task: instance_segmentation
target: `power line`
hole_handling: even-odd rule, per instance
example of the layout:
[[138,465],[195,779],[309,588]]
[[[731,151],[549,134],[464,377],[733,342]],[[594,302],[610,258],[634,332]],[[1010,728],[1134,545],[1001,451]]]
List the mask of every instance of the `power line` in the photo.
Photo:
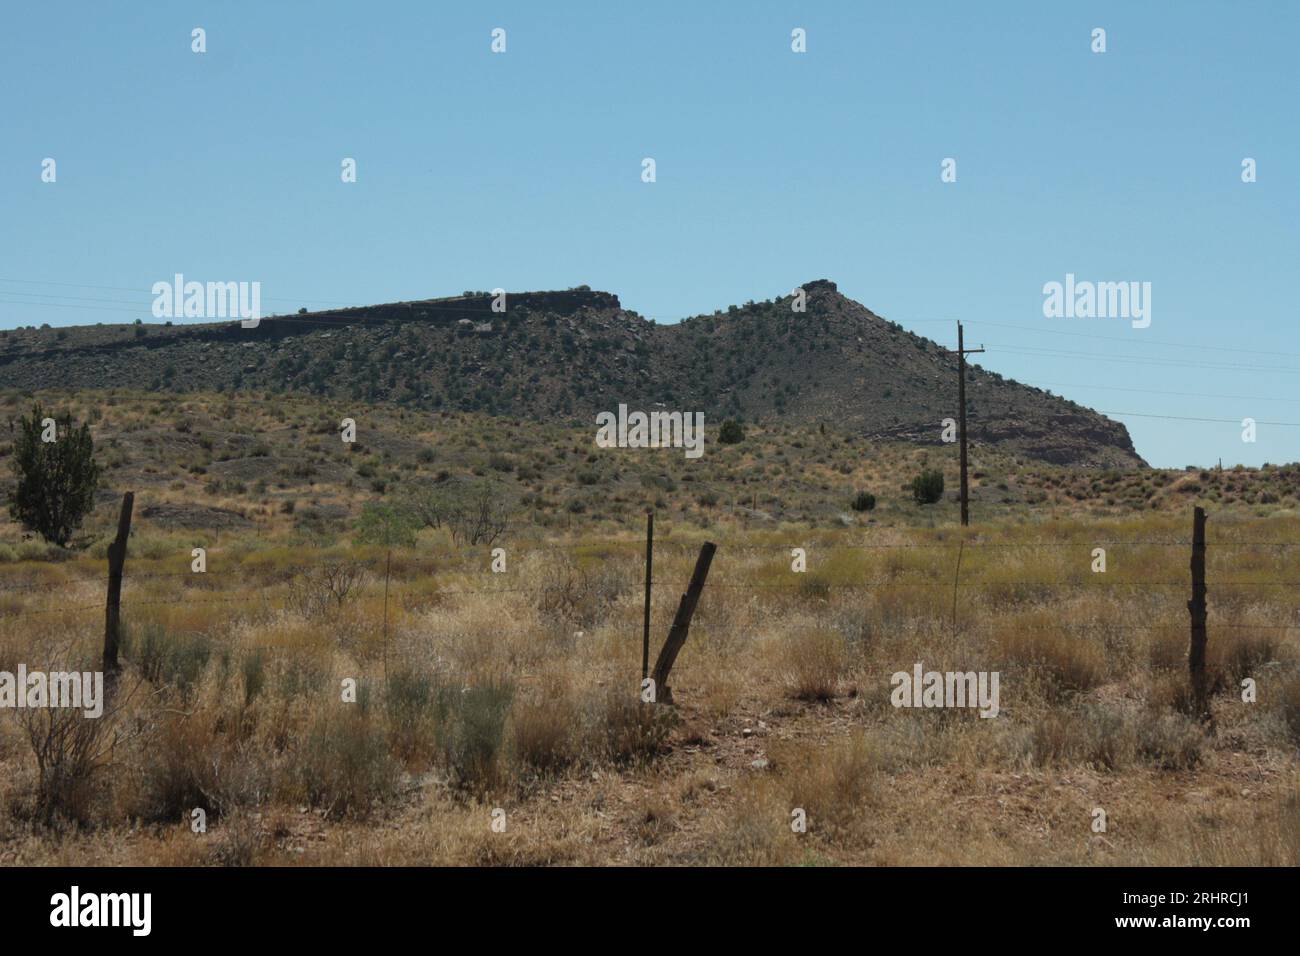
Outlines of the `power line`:
[[[1193,422],[1241,425],[1241,421],[1237,419],[1223,419],[1162,415],[1147,413],[1104,411],[1096,410],[1098,414],[1113,417],[1123,417],[1128,416]],[[1300,427],[1300,423],[1263,421],[1257,421],[1256,425],[1265,425],[1285,427]]]
[[1196,392],[1184,392],[1126,387],[1071,383],[1041,382],[1039,386],[1050,386],[1054,388],[1076,388],[1163,395],[1181,397],[1213,398],[1235,400],[1276,402],[1296,404],[1300,404],[1300,399],[1275,398],[1260,396],[1228,395],[1223,394]]
[[1246,349],[1215,345],[1200,345],[1142,338],[1126,338],[1052,329],[1040,328],[970,319],[969,324],[987,326],[1034,333],[1074,337],[1136,345],[1181,348],[1220,352],[1233,352],[1247,354],[1266,355],[1272,357],[1283,356],[1300,358],[1300,353],[1286,353],[1273,350],[1262,350]]
[[1083,357],[1104,359],[1110,362],[1133,365],[1178,368],[1196,368],[1227,371],[1247,371],[1251,372],[1272,371],[1293,374],[1300,374],[1300,368],[1273,366],[1258,366],[1222,363],[1201,363],[1180,359],[1158,358],[1148,358],[1140,356],[1079,352],[1057,349],[993,344],[993,347],[1009,352],[1036,356],[1045,355],[1057,357],[1076,358]]

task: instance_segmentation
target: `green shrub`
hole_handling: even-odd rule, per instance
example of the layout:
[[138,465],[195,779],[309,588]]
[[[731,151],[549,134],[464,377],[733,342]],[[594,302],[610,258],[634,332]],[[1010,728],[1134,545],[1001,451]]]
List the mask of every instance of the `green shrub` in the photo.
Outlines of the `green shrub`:
[[367,502],[356,524],[355,540],[358,545],[372,544],[387,547],[410,547],[415,544],[419,525],[413,515],[405,509],[378,502]]
[[854,511],[863,512],[874,510],[876,503],[876,497],[871,493],[864,491],[859,491],[852,500],[851,506]]
[[[100,468],[94,460],[94,444],[87,423],[75,429],[69,414],[56,421],[37,403],[30,417],[20,417],[18,435],[14,441],[11,465],[18,481],[10,497],[10,516],[26,529],[40,534],[46,541],[62,547],[66,545],[74,532],[93,508]],[[42,441],[47,432],[44,423],[48,419],[54,422],[54,441]]]
[[735,444],[743,441],[745,436],[742,426],[735,420],[728,419],[723,422],[719,430],[718,441],[723,444]]
[[453,786],[484,797],[503,781],[502,752],[507,718],[514,693],[513,685],[505,681],[490,680],[482,684],[461,688],[444,686],[439,688],[437,704],[439,750]]
[[436,711],[439,689],[432,675],[410,668],[401,668],[394,671],[386,683],[385,703],[387,711],[390,748],[401,759],[409,761],[425,756],[432,756]]
[[390,757],[381,731],[356,710],[319,717],[308,729],[297,755],[295,770],[297,782],[310,805],[325,808],[328,812],[364,817],[378,802],[393,794],[397,781],[397,768]]
[[941,499],[944,489],[944,480],[942,472],[935,470],[926,470],[912,480],[911,489],[914,500],[919,504],[932,504],[937,502]]
[[137,632],[134,628],[123,627],[121,645],[123,656],[137,667],[141,674],[152,683],[173,685],[186,697],[203,675],[213,650],[213,642],[207,635],[187,633],[167,634],[160,625],[149,623]]

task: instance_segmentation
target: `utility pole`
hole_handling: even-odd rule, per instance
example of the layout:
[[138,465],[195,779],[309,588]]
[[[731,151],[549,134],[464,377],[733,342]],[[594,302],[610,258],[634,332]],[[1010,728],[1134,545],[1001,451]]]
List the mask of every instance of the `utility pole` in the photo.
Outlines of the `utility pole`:
[[[965,388],[965,355],[970,354],[981,353],[985,351],[983,347],[969,350],[964,349],[962,324],[957,322],[958,348],[955,353],[958,357],[959,386],[958,390],[959,408],[960,450],[960,507],[961,525],[966,527],[969,523],[968,498],[968,467]],[[951,349],[948,354],[954,354]]]

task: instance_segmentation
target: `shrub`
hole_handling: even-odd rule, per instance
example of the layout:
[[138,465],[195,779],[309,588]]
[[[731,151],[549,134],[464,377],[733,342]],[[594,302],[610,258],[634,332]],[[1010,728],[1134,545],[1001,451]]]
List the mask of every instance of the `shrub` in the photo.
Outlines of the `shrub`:
[[1280,687],[1278,695],[1278,705],[1283,721],[1289,732],[1292,742],[1300,747],[1300,674],[1293,674]]
[[644,703],[623,693],[610,692],[599,704],[595,714],[597,731],[603,734],[603,755],[616,765],[646,764],[661,752],[673,727],[673,717],[670,708]]
[[71,417],[66,415],[55,424],[55,441],[42,441],[47,414],[39,403],[33,407],[31,418],[22,416],[13,449],[12,466],[18,482],[11,495],[10,516],[25,528],[40,534],[45,540],[61,547],[66,545],[74,532],[93,508],[100,468],[93,458],[94,446],[87,423],[74,429]]
[[1072,635],[1023,622],[1020,626],[1001,631],[994,638],[1006,665],[1021,665],[1033,669],[1044,682],[1049,697],[1056,698],[1087,692],[1101,683],[1106,675],[1106,662],[1103,650],[1096,644],[1078,640]]
[[369,502],[364,505],[355,527],[355,542],[360,545],[372,544],[387,547],[410,547],[415,545],[418,527],[416,519],[407,511],[385,503]]
[[874,510],[876,503],[876,497],[871,493],[864,491],[859,491],[852,500],[851,507],[854,511],[863,512]]
[[296,779],[308,801],[314,806],[323,807],[329,812],[363,817],[381,800],[391,795],[397,783],[396,768],[389,755],[380,731],[357,712],[321,716],[309,727],[297,754]]
[[812,701],[829,701],[835,697],[846,665],[847,650],[844,638],[838,633],[818,631],[791,637],[786,649],[786,686],[788,694],[798,699]]
[[577,757],[574,730],[578,723],[577,716],[566,698],[535,701],[516,705],[512,714],[512,740],[514,757],[524,767],[539,775],[548,775],[561,771],[574,762]]
[[782,773],[787,805],[805,809],[810,829],[824,833],[848,830],[859,818],[870,813],[870,803],[875,790],[877,759],[865,735],[857,734],[821,746],[795,745],[773,746],[771,750],[772,764]]
[[1246,677],[1257,677],[1261,666],[1279,659],[1281,644],[1276,634],[1242,634],[1226,653],[1225,667],[1238,685]]
[[266,681],[266,653],[259,647],[242,657],[241,664],[244,688],[244,706],[249,706],[265,687]]
[[439,748],[454,787],[485,797],[502,782],[504,776],[500,758],[506,722],[514,692],[513,686],[506,681],[490,680],[481,684],[463,688],[441,687],[438,694],[438,730]]
[[1203,731],[1197,721],[1185,715],[1176,713],[1165,713],[1149,710],[1137,727],[1139,755],[1161,769],[1170,770],[1190,769],[1200,763],[1201,751],[1205,739]]
[[99,718],[86,718],[81,709],[49,707],[24,709],[19,716],[37,763],[38,777],[35,805],[35,813],[46,825],[66,821],[88,823],[101,772],[111,763],[114,748],[121,736],[114,720],[107,711]]
[[444,481],[410,483],[402,492],[401,510],[412,516],[417,525],[437,529],[447,524],[456,544],[490,545],[508,529],[513,511],[513,503],[501,487],[490,480],[465,483]]
[[213,744],[210,734],[211,727],[180,713],[168,713],[161,719],[156,735],[148,742],[147,759],[143,761],[135,783],[135,792],[129,805],[131,813],[145,823],[174,822],[183,819],[192,809],[199,808],[214,816],[220,813],[214,802],[205,793],[212,781],[205,758]]
[[1100,705],[1088,704],[1078,708],[1049,711],[1034,722],[1028,736],[1028,756],[1033,766],[1060,766],[1081,762],[1101,771],[1116,771],[1130,758],[1134,745],[1132,729],[1119,711]]
[[941,499],[944,489],[944,480],[942,472],[927,470],[914,478],[911,484],[911,490],[915,501],[919,504],[932,504],[937,502]]
[[155,732],[141,751],[139,768],[133,780],[134,790],[128,804],[131,814],[145,822],[188,821],[192,809],[203,808],[210,818],[221,817],[240,807],[261,805],[270,793],[273,773],[272,766],[250,741],[241,744],[219,730],[225,718],[217,709],[198,707],[188,713],[172,708],[162,714]]
[[261,845],[261,837],[257,817],[243,812],[235,812],[228,817],[217,834],[210,855],[211,861],[218,866],[243,867],[254,865]]
[[167,634],[159,625],[150,623],[138,632],[131,628],[124,628],[122,638],[122,655],[134,664],[145,678],[155,684],[168,684],[177,688],[183,695],[188,696],[203,674],[212,653],[213,641],[205,635],[181,633]]
[[744,440],[744,432],[742,426],[735,420],[728,419],[724,421],[720,427],[719,432],[718,441],[723,444],[737,444]]
[[386,685],[386,702],[390,748],[401,759],[411,761],[426,753],[431,755],[439,688],[430,674],[407,668],[394,670]]
[[305,617],[323,616],[332,610],[341,611],[346,601],[360,591],[366,579],[366,569],[363,563],[355,561],[336,561],[326,563],[307,569],[302,576],[290,584],[286,603]]

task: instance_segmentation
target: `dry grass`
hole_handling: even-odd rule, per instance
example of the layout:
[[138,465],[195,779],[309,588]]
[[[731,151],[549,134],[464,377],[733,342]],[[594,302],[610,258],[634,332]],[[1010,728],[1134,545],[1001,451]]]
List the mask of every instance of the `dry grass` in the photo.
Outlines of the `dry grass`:
[[[566,536],[537,529],[507,543],[508,573],[491,574],[486,554],[453,551],[434,534],[394,556],[387,617],[372,551],[234,532],[209,542],[208,576],[187,574],[192,535],[159,536],[147,559],[132,550],[125,595],[127,677],[142,689],[98,731],[122,736],[76,790],[51,800],[20,722],[0,712],[0,860],[184,865],[442,863],[459,865],[964,863],[1295,864],[1300,690],[1293,632],[1266,626],[1294,619],[1300,599],[1283,588],[1250,585],[1286,577],[1286,557],[1266,552],[1211,571],[1211,667],[1216,676],[1214,731],[1185,716],[1186,591],[1168,586],[1186,576],[1185,549],[1111,544],[1106,576],[1090,572],[1092,541],[1174,540],[1186,530],[1155,515],[1117,521],[988,525],[965,547],[953,615],[955,532],[883,527],[869,537],[791,525],[758,533],[731,522],[703,529],[667,520],[659,530],[653,619],[659,644],[705,534],[722,544],[690,637],[672,676],[676,708],[640,703],[641,544],[631,535]],[[0,670],[64,655],[94,656],[102,614],[96,603],[102,564],[92,556],[58,562],[34,554],[0,569]],[[1001,715],[986,721],[970,711],[894,709],[889,675],[918,663],[936,671],[1000,671]],[[1293,518],[1219,523],[1224,540],[1300,538]],[[320,563],[368,565],[342,595],[303,569]],[[790,546],[808,549],[807,575],[790,571]],[[1093,835],[1090,812],[1105,806],[1112,828]],[[209,833],[190,831],[192,809],[208,812]],[[1258,684],[1258,704],[1240,700],[1244,679]],[[806,813],[806,833],[790,828],[794,810]]]

